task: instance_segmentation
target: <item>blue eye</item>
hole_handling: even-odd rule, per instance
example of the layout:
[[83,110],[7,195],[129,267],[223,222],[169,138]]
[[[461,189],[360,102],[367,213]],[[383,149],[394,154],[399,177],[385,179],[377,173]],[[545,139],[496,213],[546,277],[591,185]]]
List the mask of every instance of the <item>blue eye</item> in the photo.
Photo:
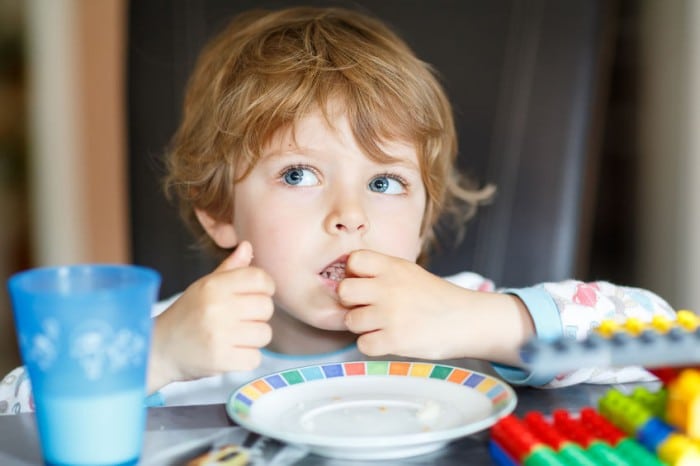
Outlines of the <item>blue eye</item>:
[[313,186],[318,184],[319,180],[311,169],[300,167],[291,167],[282,174],[282,178],[285,184],[292,186]]
[[399,180],[393,177],[385,175],[379,176],[372,179],[369,184],[369,189],[374,192],[396,195],[397,194],[403,194],[405,191],[405,184]]

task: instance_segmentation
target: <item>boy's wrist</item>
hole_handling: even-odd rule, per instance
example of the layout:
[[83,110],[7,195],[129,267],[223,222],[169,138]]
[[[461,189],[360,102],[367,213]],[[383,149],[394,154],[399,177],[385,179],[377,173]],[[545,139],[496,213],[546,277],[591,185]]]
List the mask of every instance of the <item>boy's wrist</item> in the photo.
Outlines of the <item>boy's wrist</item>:
[[545,291],[542,285],[517,289],[507,289],[502,291],[502,293],[515,296],[522,302],[527,313],[533,325],[533,331],[530,337],[536,336],[541,339],[548,340],[552,340],[561,336],[563,332],[562,328],[561,319],[558,308],[551,295]]
[[[516,366],[520,364],[519,349],[521,345],[535,334],[534,326],[529,312],[524,302],[515,295],[492,292],[469,291],[464,308],[464,315],[468,317],[465,326],[467,336],[463,352],[463,356]],[[479,330],[472,334],[471,329]]]
[[172,368],[168,368],[172,365],[168,362],[167,353],[163,347],[165,346],[164,337],[167,333],[165,326],[164,313],[154,319],[152,338],[147,377],[147,393],[152,394],[164,386],[177,379]]

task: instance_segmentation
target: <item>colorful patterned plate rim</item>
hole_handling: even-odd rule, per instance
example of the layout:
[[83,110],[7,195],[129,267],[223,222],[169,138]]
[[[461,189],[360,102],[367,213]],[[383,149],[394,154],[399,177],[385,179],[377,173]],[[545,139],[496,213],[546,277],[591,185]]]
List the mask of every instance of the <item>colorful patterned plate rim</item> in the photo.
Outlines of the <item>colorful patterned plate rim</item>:
[[[517,400],[515,393],[509,385],[487,374],[444,364],[403,361],[354,361],[350,362],[313,365],[281,371],[252,380],[232,393],[226,405],[228,415],[238,424],[252,431],[290,443],[308,445],[312,451],[325,456],[367,458],[385,458],[407,456],[437,449],[447,442],[485,429],[514,410]],[[364,449],[362,454],[351,453],[351,449]],[[397,451],[385,453],[380,450],[393,449]]]

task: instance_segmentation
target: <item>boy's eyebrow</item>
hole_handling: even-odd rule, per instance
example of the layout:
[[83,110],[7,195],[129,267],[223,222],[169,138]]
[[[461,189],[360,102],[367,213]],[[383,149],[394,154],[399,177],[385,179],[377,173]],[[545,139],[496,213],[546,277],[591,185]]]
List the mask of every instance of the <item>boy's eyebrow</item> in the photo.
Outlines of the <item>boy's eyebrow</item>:
[[304,148],[297,146],[295,146],[290,148],[269,150],[263,151],[262,156],[264,158],[279,158],[285,156],[293,155],[297,155],[301,153],[310,153],[312,150],[304,150]]
[[[289,148],[281,149],[278,148],[263,152],[262,158],[268,159],[279,159],[285,157],[297,155],[304,155],[312,157],[320,151],[317,149],[301,146],[294,146]],[[390,160],[383,162],[375,161],[378,165],[385,166],[397,166],[420,173],[420,167],[418,163],[403,157],[389,156]]]
[[386,165],[397,165],[406,167],[406,168],[418,171],[420,170],[419,165],[413,161],[400,158],[395,158],[395,159],[391,161],[386,163]]

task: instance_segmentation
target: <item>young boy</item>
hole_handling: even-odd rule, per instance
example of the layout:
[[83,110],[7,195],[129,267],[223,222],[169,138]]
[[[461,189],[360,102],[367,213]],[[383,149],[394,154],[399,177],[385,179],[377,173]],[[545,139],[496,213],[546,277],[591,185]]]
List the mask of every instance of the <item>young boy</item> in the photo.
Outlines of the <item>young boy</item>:
[[623,288],[604,282],[588,284],[573,281],[495,292],[490,281],[469,272],[442,280],[419,266],[434,239],[433,229],[440,214],[454,214],[462,224],[490,194],[490,189],[470,190],[455,176],[456,138],[451,106],[430,68],[381,22],[356,12],[332,8],[294,8],[273,12],[252,12],[239,16],[205,48],[195,69],[185,98],[183,119],[169,154],[166,187],[179,201],[183,215],[205,245],[222,254],[221,266],[157,309],[148,381],[153,404],[187,404],[223,402],[235,387],[256,376],[295,366],[384,356],[429,359],[472,358],[492,362],[499,374],[511,383],[556,386],[580,382],[623,381],[648,376],[642,371],[578,371],[572,374],[536,374],[519,369],[518,347],[531,337],[554,338],[565,333],[582,339],[596,322],[619,314],[647,319],[657,312],[673,318],[673,310],[662,300],[646,290]]

